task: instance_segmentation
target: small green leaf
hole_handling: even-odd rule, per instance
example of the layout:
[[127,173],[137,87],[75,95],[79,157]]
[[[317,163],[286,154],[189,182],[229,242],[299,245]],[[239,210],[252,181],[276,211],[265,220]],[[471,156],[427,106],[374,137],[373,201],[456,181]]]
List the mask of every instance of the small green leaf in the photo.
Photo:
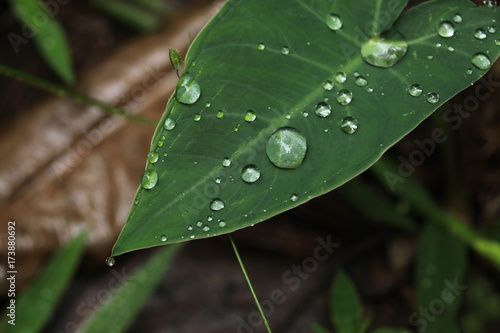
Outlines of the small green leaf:
[[457,314],[467,287],[464,283],[464,278],[466,266],[466,248],[464,244],[440,225],[433,223],[427,223],[422,233],[419,246],[416,269],[417,302],[416,306],[418,310],[410,316],[410,323],[418,329],[430,333],[454,332],[459,333],[457,321]]
[[67,287],[77,267],[84,250],[87,233],[84,232],[65,245],[56,253],[45,267],[39,276],[15,299],[15,326],[6,322],[14,318],[7,317],[9,312],[3,312],[0,327],[0,332],[10,331],[15,332],[40,332],[51,316],[58,303],[61,296]]
[[173,68],[177,71],[178,70],[179,70],[182,64],[182,59],[178,51],[171,49],[169,49],[169,58]]
[[[172,243],[224,234],[255,224],[342,185],[375,163],[383,153],[454,95],[484,75],[486,71],[475,66],[473,59],[477,53],[484,54],[493,63],[500,53],[493,37],[478,41],[473,34],[476,29],[500,20],[498,7],[479,7],[467,0],[449,0],[429,1],[400,14],[407,1],[260,0],[230,0],[196,38],[186,56],[185,71],[152,139],[151,152],[164,156],[158,163],[147,163],[146,169],[157,171],[158,183],[153,189],[139,189],[127,221],[113,249],[113,255],[142,248],[166,244],[158,237],[164,233]],[[452,20],[459,12],[463,22],[454,24],[453,37],[443,37],[438,32],[441,22]],[[255,182],[246,182],[241,173],[250,165],[256,167],[261,174]],[[303,136],[299,141],[273,136],[279,129],[288,129]],[[213,199],[223,200],[225,208],[214,212],[209,205]],[[168,117],[177,123],[173,130],[168,131],[162,126]]]
[[174,256],[181,246],[177,245],[172,245],[160,250],[143,266],[136,272],[121,286],[116,290],[111,299],[95,312],[83,325],[78,332],[82,333],[117,333],[124,332],[134,319],[151,293],[161,280],[169,266]]
[[359,333],[362,321],[362,315],[363,309],[355,286],[343,270],[339,270],[336,275],[332,287],[330,299],[331,314],[332,320],[336,329],[339,333]]
[[32,0],[11,0],[11,4],[17,17],[21,20],[33,31],[36,44],[43,57],[53,70],[67,83],[74,83],[75,77],[72,66],[71,54],[65,34],[62,28],[52,14],[47,8],[42,1]]

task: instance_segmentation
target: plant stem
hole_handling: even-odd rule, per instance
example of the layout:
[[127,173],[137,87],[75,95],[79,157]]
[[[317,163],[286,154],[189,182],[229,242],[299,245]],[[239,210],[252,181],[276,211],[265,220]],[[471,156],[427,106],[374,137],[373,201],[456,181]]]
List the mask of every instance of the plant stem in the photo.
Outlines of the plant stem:
[[97,106],[105,112],[112,115],[120,116],[132,121],[154,127],[155,123],[151,120],[137,115],[131,114],[120,108],[110,105],[86,95],[65,87],[33,75],[10,67],[2,64],[0,64],[0,73],[43,90],[61,97],[68,97],[80,103],[88,105]]
[[269,333],[272,333],[270,326],[257,297],[245,268],[238,251],[235,243],[231,235],[229,235],[229,238],[234,251],[241,268],[254,299],[255,302],[260,313],[264,323]]

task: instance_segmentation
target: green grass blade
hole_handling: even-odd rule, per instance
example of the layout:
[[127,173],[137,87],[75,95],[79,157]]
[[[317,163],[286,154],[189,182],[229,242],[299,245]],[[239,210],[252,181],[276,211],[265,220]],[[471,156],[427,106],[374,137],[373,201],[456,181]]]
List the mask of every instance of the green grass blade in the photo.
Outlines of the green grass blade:
[[[353,0],[349,1],[311,0],[230,0],[196,38],[186,56],[184,71],[175,94],[170,99],[152,141],[150,151],[166,158],[146,165],[145,183],[138,190],[127,221],[113,249],[113,255],[164,244],[159,237],[165,234],[172,243],[229,233],[262,221],[342,185],[375,163],[386,150],[409,132],[445,102],[485,74],[489,66],[473,64],[472,59],[479,51],[493,63],[500,53],[493,36],[483,41],[474,37],[474,30],[500,20],[500,9],[475,5],[469,0],[450,0],[428,1],[399,15],[405,2]],[[401,52],[404,38],[409,46],[406,55],[390,68],[377,67],[362,58],[376,49],[390,37]],[[439,28],[442,22],[452,20],[459,12],[463,22],[455,24],[453,37],[441,37]],[[393,32],[368,41],[373,34],[390,26],[394,21]],[[417,83],[421,89],[409,89]]]
[[80,329],[78,333],[117,333],[124,332],[129,325],[130,325],[148,297],[161,280],[167,270],[170,266],[172,259],[179,249],[180,245],[172,245],[160,250],[127,281],[117,290],[113,296],[86,321]]
[[49,12],[42,1],[32,0],[11,0],[11,4],[13,8],[15,15],[29,27],[34,32],[36,44],[43,57],[52,69],[68,84],[74,83],[75,77],[72,65],[70,49],[64,32],[61,26],[53,16],[53,13]]
[[84,232],[62,247],[52,258],[44,268],[42,272],[15,300],[15,326],[7,323],[8,320],[14,319],[8,316],[10,310],[3,313],[0,325],[0,332],[33,333],[40,332],[51,316],[59,300],[69,283],[77,267],[84,250],[87,233]]
[[360,333],[360,329],[362,321],[362,314],[363,310],[361,302],[355,286],[343,270],[339,270],[337,273],[332,286],[330,298],[331,318],[337,332],[342,333]]

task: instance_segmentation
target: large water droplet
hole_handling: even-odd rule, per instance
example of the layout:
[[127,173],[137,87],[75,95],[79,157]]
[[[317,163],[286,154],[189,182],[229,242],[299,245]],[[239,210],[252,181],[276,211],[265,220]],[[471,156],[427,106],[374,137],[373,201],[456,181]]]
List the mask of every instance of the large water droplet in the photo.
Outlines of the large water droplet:
[[435,104],[439,102],[440,98],[439,94],[435,92],[429,92],[427,96],[427,101],[431,104]]
[[261,175],[260,171],[258,167],[254,165],[248,165],[243,168],[241,175],[242,179],[247,183],[253,183],[257,181],[260,177]]
[[334,31],[336,31],[340,29],[342,27],[343,23],[341,19],[338,15],[334,14],[328,14],[326,18],[326,23],[329,28]]
[[112,257],[107,257],[105,260],[106,265],[110,266],[110,267],[114,265],[115,263],[115,259]]
[[157,162],[159,158],[159,157],[158,153],[154,152],[150,152],[148,155],[148,159],[149,163],[153,164]]
[[253,110],[249,110],[245,113],[244,118],[244,120],[248,122],[252,122],[256,120],[257,117],[255,112]]
[[275,131],[269,138],[266,147],[266,153],[271,162],[277,167],[290,169],[299,167],[302,163],[306,154],[307,146],[306,138],[296,129],[289,127],[282,127]]
[[167,118],[164,123],[164,127],[165,129],[170,131],[171,130],[175,128],[176,124],[175,120],[174,120],[171,118]]
[[408,44],[403,36],[395,30],[391,30],[383,34],[379,37],[374,37],[370,39],[362,45],[361,52],[362,58],[368,63],[377,67],[387,68],[393,66],[401,60],[405,55],[408,49]]
[[438,35],[444,38],[449,38],[453,36],[455,32],[455,29],[454,24],[448,21],[444,21],[440,23],[438,27]]
[[231,162],[229,158],[224,158],[222,161],[222,165],[225,167],[229,167],[231,164]]
[[412,84],[408,89],[408,93],[412,96],[416,97],[420,96],[423,92],[423,88],[418,84]]
[[317,116],[324,118],[330,115],[331,113],[331,106],[328,104],[324,102],[321,102],[316,105],[315,112]]
[[489,69],[491,65],[491,61],[487,55],[483,53],[476,53],[472,58],[471,60],[472,64],[478,68],[478,69],[485,70]]
[[339,104],[344,105],[344,106],[350,104],[353,98],[353,93],[350,91],[346,89],[341,89],[337,94],[337,98],[336,98]]
[[476,38],[480,40],[486,39],[487,35],[484,29],[480,28],[478,29],[474,32],[475,39]]
[[161,243],[162,242],[166,242],[168,238],[166,235],[161,235],[160,238]]
[[353,134],[357,131],[358,127],[358,120],[350,116],[343,118],[341,122],[341,130],[348,134]]
[[342,72],[338,72],[335,76],[335,80],[339,83],[343,83],[346,82],[347,78],[347,77],[346,73]]
[[214,211],[218,211],[222,210],[225,206],[224,202],[220,199],[213,199],[210,204],[210,209]]
[[187,104],[194,104],[199,98],[201,94],[201,88],[199,84],[195,78],[189,75],[183,75],[180,79],[177,85],[176,92],[176,98],[180,103]]
[[334,83],[332,81],[328,80],[323,83],[323,85],[324,89],[328,91],[331,91],[334,87]]
[[146,170],[143,174],[141,180],[141,186],[145,189],[149,190],[155,187],[158,181],[158,175],[156,171],[149,169],[151,170]]

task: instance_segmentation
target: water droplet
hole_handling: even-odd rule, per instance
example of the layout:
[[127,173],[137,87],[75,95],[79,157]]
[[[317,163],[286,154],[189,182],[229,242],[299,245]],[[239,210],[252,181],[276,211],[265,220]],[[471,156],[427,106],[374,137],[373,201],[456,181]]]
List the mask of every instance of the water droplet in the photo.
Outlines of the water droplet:
[[184,74],[180,79],[177,85],[176,90],[176,98],[180,103],[187,104],[194,104],[199,98],[201,94],[201,88],[199,84],[195,78],[189,75]]
[[372,93],[374,90],[375,89],[371,86],[367,86],[366,89],[366,90],[368,93]]
[[161,243],[162,242],[166,242],[168,238],[166,235],[161,235],[160,238]]
[[284,55],[288,55],[290,53],[290,49],[287,47],[283,47],[281,51],[282,54]]
[[153,164],[157,162],[159,158],[159,157],[158,153],[154,152],[150,152],[148,155],[148,159],[149,163]]
[[457,15],[456,13],[453,17],[453,21],[457,23],[459,23],[463,21],[462,17],[461,15],[457,13]]
[[165,129],[170,131],[171,130],[175,128],[176,124],[175,120],[174,120],[171,118],[167,118],[164,123],[164,127]]
[[201,120],[201,115],[199,114],[195,114],[193,118],[194,121],[198,121]]
[[455,29],[454,24],[448,21],[444,21],[440,23],[438,27],[438,35],[444,38],[449,38],[453,36],[455,32]]
[[218,177],[214,179],[214,181],[216,184],[220,184],[221,182],[221,178]]
[[436,43],[436,47],[440,48],[442,45],[441,43]]
[[347,79],[347,75],[343,72],[339,72],[335,75],[335,79],[338,83],[342,83],[346,82]]
[[219,110],[216,115],[217,118],[220,119],[224,117],[225,113],[223,110]]
[[317,104],[315,110],[316,115],[322,118],[324,118],[330,115],[331,113],[331,106],[328,104],[324,102],[321,102]]
[[222,228],[226,226],[227,225],[225,221],[224,220],[220,220],[218,224],[220,228],[221,227]]
[[331,91],[334,87],[334,83],[332,81],[328,80],[323,83],[323,85],[324,89],[328,91]]
[[222,161],[222,165],[225,167],[229,167],[231,164],[231,162],[229,158],[224,158]]
[[364,87],[368,84],[368,82],[366,78],[360,75],[361,76],[357,76],[355,80],[355,83],[357,86]]
[[257,117],[254,111],[253,110],[249,110],[245,113],[244,118],[244,120],[248,122],[252,122],[256,120]]
[[206,225],[201,229],[205,232],[209,232],[211,229],[208,225]]
[[486,38],[487,36],[485,30],[481,28],[480,28],[476,30],[474,34],[475,38],[480,39],[478,40],[482,40]]
[[412,96],[416,97],[421,96],[421,95],[423,92],[423,88],[418,84],[412,84],[408,89],[408,93]]
[[466,74],[470,75],[473,74],[473,70],[469,68],[469,69],[466,70]]
[[288,114],[285,114],[285,118],[289,120],[290,120],[292,115],[290,113],[286,113]]
[[440,99],[440,97],[438,93],[434,92],[429,92],[427,96],[427,101],[432,104],[438,103]]
[[187,229],[188,231],[192,231],[193,229],[193,227],[192,226],[188,226]]
[[334,14],[328,14],[326,18],[326,23],[329,28],[334,31],[335,31],[339,30],[342,26],[343,24],[341,19],[338,15]]
[[156,171],[149,169],[151,170],[146,170],[143,174],[141,180],[141,186],[145,189],[149,190],[155,187],[158,181],[158,175]]
[[189,237],[190,239],[194,239],[195,237],[194,233],[193,235],[192,233]]
[[493,7],[497,6],[497,1],[493,0],[483,0],[483,4],[488,7]]
[[257,181],[260,177],[261,175],[260,171],[257,166],[253,165],[248,165],[243,168],[241,175],[242,179],[247,183],[253,183]]
[[115,259],[112,257],[107,257],[105,260],[106,265],[110,266],[110,267],[114,265],[115,263]]
[[303,117],[307,118],[309,114],[307,111],[303,111],[302,113]]
[[427,58],[429,60],[431,60],[435,57],[433,55],[429,55]]
[[454,47],[452,46],[448,46],[447,50],[448,48],[448,51],[452,52],[455,51]]
[[358,120],[350,116],[343,118],[341,122],[341,130],[348,134],[353,134],[357,131],[358,127]]
[[269,138],[266,147],[266,152],[269,159],[274,165],[280,168],[285,168],[290,169],[299,167],[302,163],[306,154],[307,146],[306,138],[296,129],[289,127],[283,127],[276,130]]
[[208,217],[207,215],[207,221],[210,222],[214,219],[213,218],[210,214]]
[[488,28],[488,32],[494,34],[492,33],[496,33],[496,27],[494,26],[489,26]]
[[344,106],[350,104],[353,98],[353,93],[350,91],[345,89],[341,89],[337,94],[337,99],[338,103]]
[[264,50],[265,48],[265,44],[261,43],[257,46],[258,51],[259,50]]
[[500,46],[500,39],[496,39],[495,41],[495,45]]
[[363,44],[361,50],[361,55],[366,62],[377,67],[388,68],[393,66],[401,60],[405,55],[408,49],[408,44],[403,36],[398,32],[394,30],[390,30],[389,32],[385,33],[380,37],[373,37]]
[[197,221],[196,225],[198,228],[202,227],[203,224],[201,220],[200,220],[198,221]]
[[476,53],[472,58],[471,60],[472,64],[478,68],[478,69],[485,70],[489,69],[491,65],[491,61],[487,55],[483,53]]
[[213,199],[210,204],[210,209],[214,211],[218,211],[222,210],[225,206],[224,202],[220,199]]
[[294,202],[298,201],[299,197],[297,194],[293,194],[290,196],[290,200],[293,202]]

